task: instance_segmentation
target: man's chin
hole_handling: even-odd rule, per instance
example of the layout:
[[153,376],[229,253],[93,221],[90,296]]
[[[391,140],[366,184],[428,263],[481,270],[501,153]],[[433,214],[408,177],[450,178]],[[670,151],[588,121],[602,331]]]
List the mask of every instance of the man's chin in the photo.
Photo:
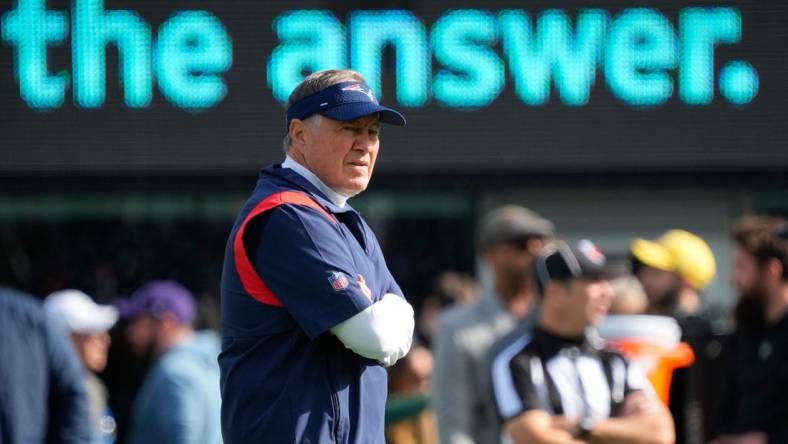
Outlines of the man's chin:
[[369,180],[359,180],[357,181],[352,181],[342,188],[339,192],[346,197],[352,197],[366,190]]

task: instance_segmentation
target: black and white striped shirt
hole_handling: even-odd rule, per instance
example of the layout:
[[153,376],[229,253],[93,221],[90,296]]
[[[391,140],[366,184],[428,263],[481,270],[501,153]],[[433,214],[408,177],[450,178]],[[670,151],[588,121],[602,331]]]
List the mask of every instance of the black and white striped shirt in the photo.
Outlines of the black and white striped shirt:
[[565,338],[551,334],[537,327],[533,332],[508,340],[497,349],[492,360],[492,384],[497,411],[502,421],[507,421],[529,410],[543,410],[554,415],[562,415],[576,419],[599,420],[617,416],[624,399],[630,392],[642,390],[649,396],[654,396],[653,390],[641,367],[632,364],[618,353],[601,349],[592,345],[585,336],[577,338]]

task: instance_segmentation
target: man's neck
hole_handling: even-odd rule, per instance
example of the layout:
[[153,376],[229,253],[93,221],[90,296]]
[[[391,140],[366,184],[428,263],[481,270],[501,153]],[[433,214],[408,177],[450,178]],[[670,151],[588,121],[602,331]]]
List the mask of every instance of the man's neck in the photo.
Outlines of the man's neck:
[[563,319],[559,316],[554,316],[544,311],[539,321],[539,327],[546,332],[559,337],[570,338],[577,338],[585,335],[586,327],[584,326],[576,326],[570,325]]
[[282,167],[291,169],[303,177],[324,194],[326,195],[333,204],[341,208],[345,206],[348,199],[348,197],[336,191],[324,183],[320,178],[294,158],[287,154],[286,158],[282,164]]
[[774,324],[784,317],[788,311],[788,284],[782,284],[768,301],[765,310],[765,318],[768,324]]

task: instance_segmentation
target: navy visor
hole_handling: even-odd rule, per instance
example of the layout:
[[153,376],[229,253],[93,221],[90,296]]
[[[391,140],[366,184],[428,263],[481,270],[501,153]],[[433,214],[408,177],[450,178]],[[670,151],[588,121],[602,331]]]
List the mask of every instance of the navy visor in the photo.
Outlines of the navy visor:
[[292,119],[303,120],[314,114],[319,114],[340,121],[352,121],[364,116],[377,113],[380,122],[400,126],[405,125],[406,119],[402,114],[392,109],[380,105],[369,87],[364,83],[352,81],[338,83],[300,99],[288,108],[286,120],[286,130],[289,130],[289,125]]

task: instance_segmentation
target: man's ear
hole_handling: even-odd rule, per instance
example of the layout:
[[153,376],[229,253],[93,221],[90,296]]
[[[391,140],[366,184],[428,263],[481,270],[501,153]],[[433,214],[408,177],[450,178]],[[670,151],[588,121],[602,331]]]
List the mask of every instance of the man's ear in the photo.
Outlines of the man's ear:
[[576,279],[566,279],[568,280],[559,281],[563,288],[564,294],[567,298],[571,299],[574,304],[575,301],[573,291],[574,286],[578,285],[582,285],[580,280]]
[[765,268],[767,273],[769,277],[777,281],[781,281],[783,276],[783,266],[780,260],[776,258],[771,258],[766,261]]
[[304,146],[306,142],[305,138],[306,124],[303,120],[298,119],[294,119],[290,123],[289,132],[290,138],[293,146],[299,147]]
[[544,247],[545,243],[543,239],[536,237],[528,239],[527,246],[528,251],[531,255],[536,256]]

